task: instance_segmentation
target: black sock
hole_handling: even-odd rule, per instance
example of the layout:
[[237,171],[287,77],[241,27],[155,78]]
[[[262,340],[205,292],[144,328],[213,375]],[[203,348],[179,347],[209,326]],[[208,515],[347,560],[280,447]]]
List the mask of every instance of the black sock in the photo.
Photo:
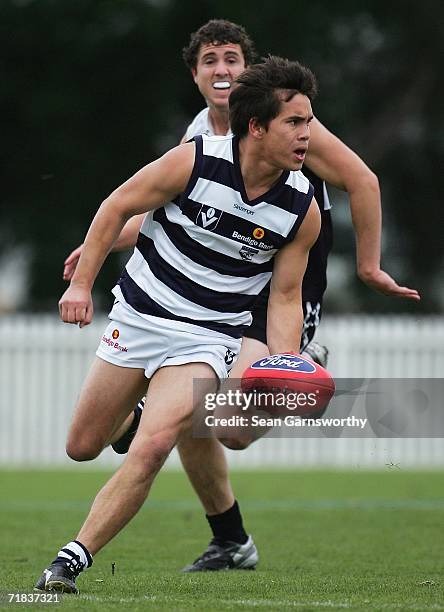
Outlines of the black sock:
[[130,435],[134,436],[138,429],[141,417],[140,402],[139,403],[136,408],[133,412],[133,419],[125,435]]
[[248,541],[248,536],[244,529],[241,515],[237,501],[235,501],[233,506],[225,512],[215,515],[210,516],[206,515],[208,521],[214,536],[219,542],[224,541],[232,541],[240,544],[244,544]]

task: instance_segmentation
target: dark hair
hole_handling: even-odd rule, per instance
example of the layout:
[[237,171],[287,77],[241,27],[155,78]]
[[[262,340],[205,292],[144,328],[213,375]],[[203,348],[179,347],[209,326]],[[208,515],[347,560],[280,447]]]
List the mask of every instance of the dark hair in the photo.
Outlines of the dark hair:
[[259,124],[267,128],[271,120],[279,114],[282,101],[288,102],[298,93],[305,95],[311,100],[315,97],[317,90],[315,75],[306,67],[297,62],[270,55],[263,63],[253,65],[246,69],[236,80],[236,84],[229,97],[230,121],[232,133],[239,137],[244,137],[248,133],[250,118],[256,118]]
[[232,22],[222,19],[212,19],[202,26],[195,32],[191,34],[189,46],[183,48],[182,55],[187,66],[191,69],[195,69],[197,64],[197,58],[201,45],[211,44],[220,45],[231,43],[240,45],[246,65],[252,64],[256,57],[256,53],[253,42],[248,35],[245,29],[241,26]]

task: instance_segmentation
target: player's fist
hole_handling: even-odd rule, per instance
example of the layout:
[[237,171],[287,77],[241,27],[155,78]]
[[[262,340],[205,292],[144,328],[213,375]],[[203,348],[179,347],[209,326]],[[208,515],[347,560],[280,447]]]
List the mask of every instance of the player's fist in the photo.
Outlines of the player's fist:
[[93,306],[91,294],[91,291],[85,288],[74,285],[71,285],[65,292],[59,302],[59,309],[60,317],[64,322],[74,324],[79,324],[79,327],[83,327],[91,322],[93,315]]

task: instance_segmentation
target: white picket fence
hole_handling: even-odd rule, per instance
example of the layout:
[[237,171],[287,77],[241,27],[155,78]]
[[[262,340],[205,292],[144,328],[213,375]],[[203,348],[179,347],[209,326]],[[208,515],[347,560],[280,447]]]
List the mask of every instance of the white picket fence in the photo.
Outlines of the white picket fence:
[[[0,465],[48,467],[74,465],[65,455],[64,442],[74,403],[106,322],[105,317],[97,317],[92,325],[82,330],[59,322],[56,316],[3,316],[0,320]],[[330,348],[329,369],[335,377],[398,378],[444,378],[444,319],[440,317],[417,318],[344,316],[324,319],[317,339]],[[444,467],[444,445],[442,439],[310,438],[264,438],[243,452],[227,452],[232,467],[342,467],[383,468],[387,466],[412,467]],[[91,465],[96,467],[118,465],[122,459],[107,448]],[[178,457],[174,452],[168,462],[168,466],[179,466]]]

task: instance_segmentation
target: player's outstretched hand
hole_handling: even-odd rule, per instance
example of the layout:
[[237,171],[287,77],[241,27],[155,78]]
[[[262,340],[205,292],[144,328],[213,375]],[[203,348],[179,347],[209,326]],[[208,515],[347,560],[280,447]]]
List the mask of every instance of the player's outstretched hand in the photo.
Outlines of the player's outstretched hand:
[[59,302],[59,309],[60,317],[65,323],[79,324],[80,329],[90,323],[93,317],[93,306],[91,292],[87,289],[80,287],[71,285],[65,292]]
[[417,290],[406,287],[399,286],[393,278],[382,270],[380,269],[374,272],[359,275],[361,280],[367,285],[374,290],[388,296],[410,299],[419,301],[421,298]]
[[83,244],[82,244],[73,250],[65,260],[64,263],[63,278],[66,282],[71,280],[77,265],[83,248]]

